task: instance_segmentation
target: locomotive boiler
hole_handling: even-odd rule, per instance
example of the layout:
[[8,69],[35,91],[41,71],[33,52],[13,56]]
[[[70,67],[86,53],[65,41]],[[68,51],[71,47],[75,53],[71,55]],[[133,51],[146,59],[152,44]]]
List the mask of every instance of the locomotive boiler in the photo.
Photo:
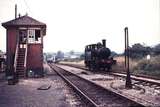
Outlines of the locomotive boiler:
[[89,70],[93,71],[100,70],[105,70],[110,71],[113,64],[114,64],[115,60],[114,61],[112,56],[111,58],[111,51],[110,49],[106,47],[106,40],[102,40],[102,43],[92,44],[86,46],[85,49],[85,59],[84,64],[85,62],[85,66],[89,68]]

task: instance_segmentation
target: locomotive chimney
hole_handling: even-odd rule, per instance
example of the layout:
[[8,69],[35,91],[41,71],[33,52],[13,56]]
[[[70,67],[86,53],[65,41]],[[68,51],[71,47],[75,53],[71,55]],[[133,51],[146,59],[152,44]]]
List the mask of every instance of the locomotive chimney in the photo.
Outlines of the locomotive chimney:
[[106,40],[104,38],[102,41],[103,46],[106,47]]

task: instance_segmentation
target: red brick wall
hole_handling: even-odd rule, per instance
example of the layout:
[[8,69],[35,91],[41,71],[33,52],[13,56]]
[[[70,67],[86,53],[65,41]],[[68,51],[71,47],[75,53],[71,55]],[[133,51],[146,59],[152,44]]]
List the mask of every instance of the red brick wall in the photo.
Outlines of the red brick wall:
[[6,47],[7,49],[6,48],[7,54],[7,69],[11,69],[9,70],[13,71],[14,57],[16,46],[17,32],[16,28],[8,28],[7,31],[7,39],[6,37],[7,40],[6,45],[7,43]]
[[11,28],[7,30],[7,51],[8,49],[7,53],[8,52],[12,51],[10,52],[15,53],[16,44],[17,34],[17,30],[15,28]]
[[42,70],[43,68],[43,51],[42,44],[28,44],[28,51],[27,64],[27,68],[28,70],[33,69],[38,69]]

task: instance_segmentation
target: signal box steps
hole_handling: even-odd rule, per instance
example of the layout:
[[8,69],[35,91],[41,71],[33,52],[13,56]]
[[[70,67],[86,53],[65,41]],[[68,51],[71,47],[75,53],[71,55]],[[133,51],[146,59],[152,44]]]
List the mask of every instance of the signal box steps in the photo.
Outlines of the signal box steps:
[[20,78],[24,78],[26,74],[25,73],[24,63],[25,59],[25,50],[27,49],[23,48],[19,48],[17,60],[16,71],[18,74],[19,79]]

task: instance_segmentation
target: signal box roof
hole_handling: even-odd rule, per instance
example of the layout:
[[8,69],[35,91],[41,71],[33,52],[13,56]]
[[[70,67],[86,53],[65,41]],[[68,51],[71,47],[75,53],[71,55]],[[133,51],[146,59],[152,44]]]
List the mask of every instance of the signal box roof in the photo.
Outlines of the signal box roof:
[[38,26],[45,27],[46,29],[46,24],[39,21],[35,19],[33,19],[33,18],[26,15],[24,16],[22,16],[7,22],[3,23],[2,22],[2,26],[6,28],[11,27],[24,26],[22,27],[27,26]]

